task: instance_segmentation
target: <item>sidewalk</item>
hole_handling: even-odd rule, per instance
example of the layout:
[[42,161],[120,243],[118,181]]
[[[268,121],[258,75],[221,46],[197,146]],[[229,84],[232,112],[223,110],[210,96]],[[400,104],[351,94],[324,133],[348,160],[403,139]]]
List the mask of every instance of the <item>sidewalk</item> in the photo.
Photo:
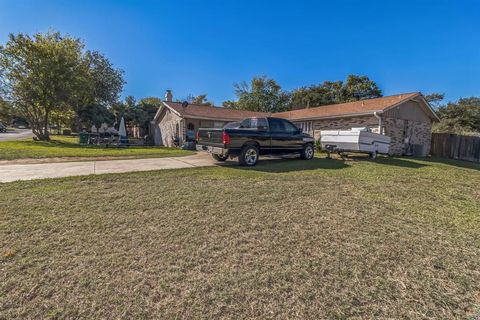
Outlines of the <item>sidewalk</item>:
[[26,180],[87,175],[94,174],[115,173],[169,169],[198,167],[215,165],[213,159],[206,153],[191,155],[193,156],[140,159],[118,160],[92,161],[66,162],[31,164],[12,164],[0,165],[0,182],[9,182],[19,180]]

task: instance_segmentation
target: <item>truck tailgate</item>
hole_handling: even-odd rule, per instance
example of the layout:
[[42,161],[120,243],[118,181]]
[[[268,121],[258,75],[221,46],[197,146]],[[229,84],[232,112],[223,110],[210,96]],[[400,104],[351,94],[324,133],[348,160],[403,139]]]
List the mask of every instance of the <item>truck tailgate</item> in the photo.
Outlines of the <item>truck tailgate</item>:
[[221,128],[202,128],[198,130],[197,140],[197,144],[201,145],[214,146],[223,146],[223,129]]

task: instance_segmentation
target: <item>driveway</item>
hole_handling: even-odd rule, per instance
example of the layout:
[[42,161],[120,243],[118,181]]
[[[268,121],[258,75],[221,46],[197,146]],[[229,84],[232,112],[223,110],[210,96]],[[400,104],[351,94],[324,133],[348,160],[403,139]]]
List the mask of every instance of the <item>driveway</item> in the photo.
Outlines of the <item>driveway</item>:
[[34,135],[30,129],[15,129],[15,131],[10,131],[6,133],[0,133],[0,141],[7,141],[20,140],[25,139],[32,138]]
[[143,159],[117,160],[93,161],[69,162],[30,164],[8,164],[0,165],[0,182],[9,182],[19,180],[27,180],[87,175],[93,174],[116,173],[157,170],[165,169],[188,168],[196,167],[211,166],[215,164],[214,160],[207,153],[200,153],[195,155],[182,157],[155,158]]

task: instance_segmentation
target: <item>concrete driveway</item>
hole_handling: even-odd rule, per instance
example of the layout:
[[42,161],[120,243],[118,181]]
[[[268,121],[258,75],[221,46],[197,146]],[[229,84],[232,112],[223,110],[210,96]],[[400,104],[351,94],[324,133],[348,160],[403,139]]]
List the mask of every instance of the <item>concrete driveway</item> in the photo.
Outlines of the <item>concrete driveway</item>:
[[15,129],[15,131],[10,131],[6,133],[0,133],[0,141],[7,141],[20,140],[25,139],[32,138],[34,135],[30,129]]
[[0,182],[9,182],[19,180],[26,180],[87,175],[94,174],[115,173],[169,169],[211,166],[215,164],[214,160],[207,153],[200,153],[195,155],[182,157],[155,158],[143,159],[116,160],[94,161],[66,162],[31,164],[8,164],[0,165]]

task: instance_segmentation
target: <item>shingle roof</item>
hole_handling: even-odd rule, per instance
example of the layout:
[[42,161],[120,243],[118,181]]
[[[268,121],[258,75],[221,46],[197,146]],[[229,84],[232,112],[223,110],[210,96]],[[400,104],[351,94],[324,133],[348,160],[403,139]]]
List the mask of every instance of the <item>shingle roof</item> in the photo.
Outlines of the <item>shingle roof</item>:
[[[376,111],[383,111],[398,104],[414,98],[421,97],[421,93],[407,93],[366,100],[331,105],[327,105],[305,109],[296,110],[271,114],[259,112],[240,110],[222,107],[203,106],[190,104],[186,107],[182,107],[182,103],[174,102],[164,102],[164,104],[179,114],[183,117],[188,117],[217,120],[238,121],[250,117],[264,117],[271,116],[283,118],[291,120],[308,120],[326,118],[332,118],[348,116],[372,114]],[[432,118],[438,119],[435,113],[427,104],[424,110],[430,109]],[[156,113],[159,114],[160,110]]]
[[327,105],[305,109],[294,110],[285,112],[275,113],[274,116],[292,120],[313,119],[321,118],[340,117],[347,115],[371,113],[378,111],[382,111],[399,103],[421,95],[422,94],[418,93],[409,93],[389,96],[346,103]]
[[205,106],[189,104],[187,107],[183,107],[182,103],[172,102],[163,102],[168,106],[184,117],[196,117],[216,119],[235,120],[242,120],[249,117],[269,116],[267,113],[258,112],[242,110],[230,109],[232,108],[219,107]]

